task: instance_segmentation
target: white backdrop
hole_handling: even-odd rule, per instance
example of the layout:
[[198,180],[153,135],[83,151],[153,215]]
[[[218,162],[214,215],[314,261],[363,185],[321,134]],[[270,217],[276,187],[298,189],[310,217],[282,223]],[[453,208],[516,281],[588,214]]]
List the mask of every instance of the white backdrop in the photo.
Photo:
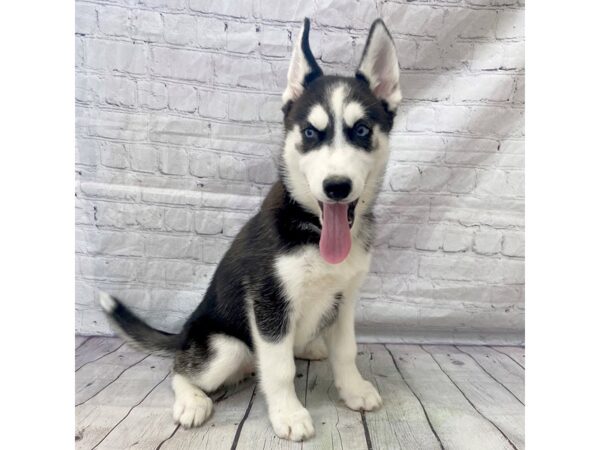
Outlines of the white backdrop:
[[353,74],[371,21],[382,16],[395,38],[402,70],[403,100],[393,132],[391,161],[377,210],[380,227],[373,265],[358,306],[358,327],[362,340],[423,342],[522,343],[524,320],[524,12],[522,0],[376,1],[335,0],[297,1],[259,0],[249,1],[160,0],[76,1],[76,331],[85,334],[111,333],[97,305],[98,288],[118,296],[153,325],[175,331],[200,300],[215,267],[236,232],[256,210],[273,180],[282,137],[280,103],[292,42],[305,15],[312,18],[311,46],[325,73]]

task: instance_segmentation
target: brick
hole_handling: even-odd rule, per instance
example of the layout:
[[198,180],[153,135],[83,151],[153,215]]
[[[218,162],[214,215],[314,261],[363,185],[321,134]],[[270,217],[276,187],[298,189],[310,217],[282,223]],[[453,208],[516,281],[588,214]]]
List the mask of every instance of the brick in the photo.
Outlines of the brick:
[[525,14],[524,10],[505,10],[498,12],[498,21],[496,31],[496,37],[499,39],[521,39],[525,37],[524,28],[524,20]]
[[[220,84],[253,88],[265,88],[266,75],[270,73],[271,68],[268,62],[255,59],[247,58],[243,59],[237,56],[233,56],[221,55],[215,62],[215,66],[216,82]],[[239,70],[242,66],[246,70]]]
[[210,266],[206,266],[202,264],[198,263],[175,261],[165,261],[166,268],[165,273],[167,284],[173,284],[200,287],[207,287],[214,268]]
[[464,252],[470,249],[472,243],[473,237],[471,232],[467,230],[449,230],[444,234],[444,238],[442,246],[444,252]]
[[385,251],[385,253],[377,255],[373,259],[371,267],[371,270],[376,273],[385,273],[406,274],[413,273],[417,270],[418,264],[418,260],[417,256],[401,249],[394,249],[390,248]]
[[255,94],[239,93],[235,93],[231,92],[228,97],[228,117],[233,120],[244,121],[257,121],[259,117],[259,105],[262,103],[264,96]]
[[212,13],[222,15],[245,18],[253,16],[252,7],[252,2],[225,2],[218,0],[190,0],[190,10],[208,13]]
[[172,44],[183,45],[195,45],[197,42],[197,25],[195,17],[181,14],[163,14],[164,26],[164,33],[165,41]]
[[137,263],[129,259],[121,259],[101,257],[79,256],[76,259],[77,271],[81,277],[88,279],[115,281],[131,281],[135,280],[138,268]]
[[76,164],[80,164],[90,166],[97,166],[99,159],[100,147],[100,141],[96,140],[84,139],[79,139],[79,137],[76,141]]
[[449,76],[437,74],[433,75],[429,74],[414,74],[402,73],[400,83],[404,100],[444,101],[449,99],[452,92],[452,82],[454,78]]
[[165,211],[164,221],[165,219],[165,227],[169,230],[181,232],[187,232],[192,231],[193,225],[193,217],[192,212],[185,209],[174,208],[170,208]]
[[103,165],[107,167],[123,169],[129,167],[128,154],[124,145],[110,142],[105,142],[101,148],[101,160]]
[[464,256],[457,257],[447,256],[443,257],[427,256],[421,256],[419,266],[419,276],[435,280],[478,281],[493,283],[499,283],[522,284],[524,279],[523,276],[523,266],[517,261],[504,261],[496,259],[482,258],[468,258]]
[[88,230],[84,233],[88,254],[97,254],[117,256],[142,256],[144,251],[144,240],[142,236],[137,233],[104,231],[96,230]]
[[492,255],[496,254],[500,252],[502,240],[502,232],[495,230],[487,230],[485,231],[480,231],[476,232],[474,238],[473,251],[478,254],[488,255]]
[[113,71],[136,74],[142,74],[146,73],[146,46],[141,43],[134,43],[111,41],[94,40],[85,40],[86,65],[93,69],[105,71]]
[[130,24],[129,23],[129,9],[109,6],[104,6],[98,9],[98,20],[99,28],[102,33],[107,35],[124,37],[129,35]]
[[467,14],[463,14],[459,35],[462,38],[489,38],[494,36],[498,14],[495,10],[469,10],[465,9],[461,11]]
[[408,111],[407,120],[407,124],[406,126],[408,131],[423,131],[432,130],[435,125],[435,110],[431,107],[417,106],[412,108]]
[[145,240],[145,255],[150,257],[171,258],[192,258],[197,259],[201,258],[201,248],[199,249],[196,243],[196,239],[189,236],[180,236],[154,235],[153,236]]
[[198,111],[201,116],[222,119],[228,116],[228,94],[220,92],[212,92],[200,91],[199,94]]
[[525,48],[523,42],[508,42],[504,43],[496,42],[491,43],[479,43],[474,46],[473,56],[470,64],[471,70],[524,70],[524,54]]
[[489,106],[475,106],[471,108],[470,117],[468,124],[468,129],[471,133],[484,136],[496,136],[500,137],[521,136],[524,134],[524,111],[521,109],[505,108]]
[[167,8],[173,10],[182,10],[186,8],[187,0],[139,0],[139,3],[148,7],[153,8]]
[[437,227],[419,227],[416,239],[415,246],[418,250],[436,251],[443,247],[444,239],[444,229]]
[[232,237],[236,236],[244,225],[248,222],[249,217],[245,214],[235,213],[225,213],[223,216],[223,233],[225,236]]
[[482,74],[475,76],[461,76],[455,78],[454,87],[452,96],[455,101],[467,101],[471,102],[482,101],[488,101],[505,102],[509,100],[512,94],[514,81],[513,77],[506,75],[496,75]]
[[444,167],[427,166],[422,168],[420,189],[426,191],[442,191],[450,180],[452,174],[451,169]]
[[193,176],[204,178],[209,178],[216,177],[218,173],[219,162],[219,158],[216,154],[209,152],[197,152],[195,151],[190,153],[190,171]]
[[160,110],[167,107],[167,88],[165,84],[161,82],[149,81],[138,81],[137,84],[138,98],[139,106],[155,110]]
[[410,224],[408,225],[404,224],[393,224],[389,238],[385,240],[390,247],[409,248],[414,246],[416,239],[417,226]]
[[214,49],[222,49],[226,45],[225,22],[219,19],[211,18],[198,17],[197,21],[198,25],[198,30],[197,34],[198,44],[200,47]]
[[193,86],[185,85],[168,85],[168,104],[169,108],[181,112],[192,113],[196,111],[198,107],[197,92]]
[[287,29],[283,28],[262,25],[261,27],[260,40],[260,50],[263,55],[268,56],[288,57],[291,53],[292,43]]
[[160,171],[165,174],[178,175],[184,175],[188,173],[189,163],[187,153],[184,149],[170,148],[162,148],[160,154]]
[[156,12],[141,10],[133,10],[131,16],[131,36],[135,39],[139,39],[148,42],[159,42],[162,40],[163,30],[163,22],[160,13]]
[[353,52],[354,42],[353,38],[346,33],[335,35],[337,34],[328,33],[323,36],[322,47],[322,53],[321,58],[323,62],[339,64],[349,64],[353,59]]
[[524,233],[520,232],[505,232],[504,237],[502,243],[502,254],[507,256],[520,257],[525,257],[525,242]]
[[98,76],[76,73],[75,76],[75,97],[76,101],[84,103],[98,103],[104,100],[104,81]]
[[75,33],[84,35],[93,34],[97,31],[97,15],[96,6],[94,5],[79,2],[75,2]]
[[150,117],[149,130],[149,136],[151,141],[174,144],[189,145],[196,145],[202,143],[209,135],[208,122],[174,116],[158,115]]
[[[305,17],[311,17],[315,16],[315,6],[310,2],[299,0],[291,0],[287,2],[274,2],[266,0],[258,0],[256,3],[257,10],[256,12],[261,18],[279,21],[300,21]],[[201,1],[199,0],[191,0],[194,1]]]
[[195,231],[200,234],[209,235],[219,234],[223,232],[224,221],[223,218],[223,214],[219,212],[207,210],[208,211],[201,211],[196,213],[194,219],[195,227]]
[[152,73],[156,75],[170,78],[203,82],[210,82],[212,75],[212,55],[198,51],[157,47],[151,48],[151,58],[150,69]]
[[390,27],[390,31],[400,33],[421,36],[436,36],[442,28],[444,9],[438,8],[432,8],[428,6],[415,5],[386,2],[382,4],[381,17],[386,18],[386,23]]
[[228,155],[224,155],[220,157],[219,166],[219,174],[221,178],[228,180],[234,180],[241,181],[246,179],[246,166],[243,161]]
[[390,184],[392,191],[412,191],[419,188],[421,174],[419,168],[415,166],[394,166],[389,172]]
[[282,111],[282,103],[280,97],[272,98],[274,97],[268,97],[267,99],[262,101],[259,106],[259,116],[260,120],[274,122],[281,122],[283,118]]
[[239,53],[251,53],[257,51],[259,46],[259,36],[260,28],[257,24],[249,23],[227,22],[226,39],[226,45],[225,47],[227,51]]
[[130,145],[127,145],[128,152],[130,156],[130,160],[131,168],[136,171],[153,173],[157,171],[158,167],[158,154],[157,149],[149,145],[139,144],[134,144]]
[[525,102],[525,77],[520,76],[522,77],[516,77],[515,88],[513,95],[512,100],[515,103],[521,103],[521,104]]
[[248,178],[250,181],[261,184],[271,184],[277,180],[278,176],[277,169],[272,159],[252,159],[247,163]]
[[109,77],[103,82],[105,100],[109,105],[124,107],[134,107],[136,102],[135,98],[136,88],[135,82],[129,79],[122,77]]
[[216,264],[220,262],[220,261],[231,244],[231,242],[229,241],[218,239],[212,239],[204,241],[203,254],[203,259],[205,263]]
[[109,111],[95,111],[93,118],[90,118],[87,127],[90,135],[104,138],[134,141],[138,141],[146,139],[148,135],[147,129],[148,125],[146,116],[141,114],[132,114]]
[[446,188],[452,193],[470,193],[474,189],[476,182],[476,172],[474,169],[464,168],[452,168],[451,171],[450,178],[447,183]]

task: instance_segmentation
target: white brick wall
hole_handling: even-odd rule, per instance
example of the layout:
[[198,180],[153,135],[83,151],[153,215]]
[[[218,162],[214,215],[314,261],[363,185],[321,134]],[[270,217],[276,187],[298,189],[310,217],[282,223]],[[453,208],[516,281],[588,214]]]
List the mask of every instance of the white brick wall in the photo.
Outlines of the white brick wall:
[[218,260],[241,225],[255,212],[274,178],[282,134],[280,103],[292,41],[304,15],[313,17],[312,47],[325,70],[351,74],[356,66],[371,20],[383,16],[397,42],[405,101],[400,108],[391,141],[392,155],[377,213],[380,225],[372,272],[367,279],[358,308],[359,332],[364,337],[410,341],[521,342],[524,322],[524,54],[524,2],[515,0],[367,0],[299,1],[258,0],[241,2],[186,0],[76,0],[76,240],[77,331],[83,333],[110,333],[96,303],[98,288],[117,294],[152,323],[174,331],[200,300]]

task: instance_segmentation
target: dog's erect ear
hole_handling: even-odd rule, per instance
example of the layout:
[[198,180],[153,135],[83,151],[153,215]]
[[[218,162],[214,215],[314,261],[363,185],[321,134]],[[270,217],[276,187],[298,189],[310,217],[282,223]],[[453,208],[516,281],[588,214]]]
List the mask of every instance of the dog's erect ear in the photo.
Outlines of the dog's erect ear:
[[377,98],[387,103],[388,107],[392,112],[396,110],[402,98],[399,83],[400,70],[395,47],[391,36],[385,25],[381,19],[377,19],[372,25],[369,34],[365,48],[358,68],[356,73],[356,77],[367,81],[370,88]]
[[323,74],[313,55],[309,45],[309,39],[310,21],[305,17],[302,30],[294,46],[290,65],[288,70],[287,85],[282,97],[284,105],[291,101],[295,101],[302,93],[305,88],[309,83]]

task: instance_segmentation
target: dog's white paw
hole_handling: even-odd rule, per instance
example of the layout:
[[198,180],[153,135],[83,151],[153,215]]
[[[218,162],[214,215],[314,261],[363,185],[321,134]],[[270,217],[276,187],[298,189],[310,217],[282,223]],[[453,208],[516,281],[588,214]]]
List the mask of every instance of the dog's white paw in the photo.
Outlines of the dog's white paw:
[[174,420],[185,428],[198,427],[209,417],[212,412],[213,403],[211,399],[202,393],[189,393],[191,394],[176,398],[173,410]]
[[325,360],[328,356],[328,351],[325,343],[322,338],[317,338],[309,343],[303,351],[299,352],[295,355],[297,358],[309,360]]
[[279,438],[295,441],[302,441],[310,438],[315,434],[311,416],[305,408],[301,408],[288,412],[281,412],[273,413],[269,416],[275,433]]
[[369,411],[380,408],[383,403],[380,395],[373,385],[369,382],[363,379],[362,379],[348,386],[343,386],[339,388],[339,394],[342,399],[349,408],[355,410],[360,410]]

